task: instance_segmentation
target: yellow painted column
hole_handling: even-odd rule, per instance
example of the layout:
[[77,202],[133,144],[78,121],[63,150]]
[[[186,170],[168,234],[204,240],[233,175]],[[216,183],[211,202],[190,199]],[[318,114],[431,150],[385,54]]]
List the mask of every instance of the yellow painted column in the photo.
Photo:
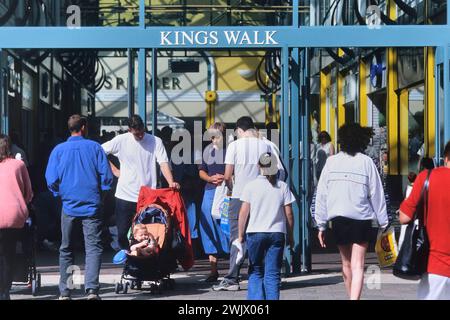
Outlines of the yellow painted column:
[[[387,48],[387,99],[386,108],[387,118],[388,152],[389,159],[388,164],[388,173],[391,175],[395,175],[399,174],[399,134],[398,129],[399,113],[398,115],[399,100],[396,91],[398,88],[397,61],[397,52],[396,48]],[[396,6],[393,0],[389,0],[388,5],[388,15],[390,19],[396,19]]]
[[367,69],[366,62],[361,58],[360,57],[359,66],[359,86],[358,90],[359,100],[359,113],[360,117],[359,121],[361,126],[367,126],[368,124],[368,108],[367,85]]
[[329,74],[327,74],[322,70],[320,73],[320,131],[326,130],[327,128],[327,91],[329,78]]
[[436,125],[435,120],[436,106],[436,102],[435,89],[436,83],[434,74],[435,56],[434,47],[425,47],[424,50],[425,64],[424,62],[425,70],[425,100],[424,98],[425,106],[424,118],[425,134],[425,154],[429,157],[434,157],[435,153],[435,131]]
[[329,133],[331,137],[333,143],[336,149],[337,146],[336,140],[336,133],[335,135],[336,129],[336,116],[337,118],[336,109],[337,109],[335,106],[331,105],[329,111]]
[[409,171],[410,172],[408,154],[409,156],[408,147],[408,129],[409,99],[409,89],[405,89],[400,92],[399,107],[399,127],[400,131],[399,135],[400,153],[400,174],[404,175],[408,175]]
[[344,123],[345,125],[345,107],[344,86],[344,77],[338,70],[337,75],[337,98],[338,118],[338,128],[340,128]]
[[217,92],[215,91],[207,91],[205,92],[206,112],[206,127],[209,128],[215,121],[215,103],[217,100]]

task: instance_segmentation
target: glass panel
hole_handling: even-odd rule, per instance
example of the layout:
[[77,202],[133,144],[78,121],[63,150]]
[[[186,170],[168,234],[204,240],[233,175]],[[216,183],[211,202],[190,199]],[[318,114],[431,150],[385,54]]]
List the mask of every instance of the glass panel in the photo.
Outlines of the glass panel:
[[292,10],[291,1],[285,0],[278,1],[256,0],[174,0],[162,1],[152,0],[146,10],[147,25],[152,26],[170,25],[171,26],[252,26],[265,25],[272,26],[287,25],[291,23]]
[[393,10],[388,11],[387,1],[383,0],[378,1],[375,6],[372,1],[357,1],[358,5],[355,7],[355,1],[307,0],[300,0],[300,21],[301,25],[325,25],[329,26],[340,25],[365,25],[370,24],[385,25],[390,24],[407,25],[430,24],[446,24],[446,1],[405,0],[401,0],[394,4]]
[[424,154],[424,87],[423,85],[409,91],[408,104],[408,163],[409,171],[416,172],[419,170],[419,163],[420,157],[428,156]]
[[424,79],[424,48],[398,48],[398,62],[397,66],[398,76],[398,84],[399,88],[404,88]]

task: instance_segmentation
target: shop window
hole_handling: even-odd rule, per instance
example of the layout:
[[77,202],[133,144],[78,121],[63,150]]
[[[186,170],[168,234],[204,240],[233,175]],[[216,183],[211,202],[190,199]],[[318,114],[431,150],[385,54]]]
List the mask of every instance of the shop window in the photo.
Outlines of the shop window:
[[419,167],[419,162],[421,157],[426,156],[424,149],[424,85],[410,90],[408,100],[408,163],[409,171],[417,172]]

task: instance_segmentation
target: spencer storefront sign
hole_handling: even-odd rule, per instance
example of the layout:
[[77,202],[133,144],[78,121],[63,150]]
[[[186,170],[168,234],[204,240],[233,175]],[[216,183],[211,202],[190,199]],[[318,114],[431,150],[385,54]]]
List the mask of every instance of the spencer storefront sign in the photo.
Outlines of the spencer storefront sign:
[[229,46],[253,46],[257,45],[264,46],[269,46],[278,45],[279,43],[276,38],[277,31],[241,31],[239,30],[229,31],[223,30],[225,31],[160,31],[160,46],[215,46],[225,44]]

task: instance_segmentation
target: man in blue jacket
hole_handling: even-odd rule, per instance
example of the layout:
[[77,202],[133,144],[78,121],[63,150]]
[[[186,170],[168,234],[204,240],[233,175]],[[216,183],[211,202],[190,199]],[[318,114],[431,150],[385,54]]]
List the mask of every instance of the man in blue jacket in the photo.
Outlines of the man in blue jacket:
[[70,283],[74,262],[74,233],[77,223],[81,223],[84,235],[86,259],[85,278],[85,291],[89,300],[99,300],[99,278],[102,250],[101,238],[102,222],[101,209],[103,192],[110,190],[113,180],[113,176],[105,153],[99,143],[86,139],[88,130],[86,118],[74,114],[68,121],[68,127],[71,134],[67,141],[56,146],[50,156],[46,172],[46,178],[48,187],[53,194],[60,197],[62,201],[62,209],[61,224],[62,238],[60,250],[60,300],[70,300],[71,290],[75,288]]

